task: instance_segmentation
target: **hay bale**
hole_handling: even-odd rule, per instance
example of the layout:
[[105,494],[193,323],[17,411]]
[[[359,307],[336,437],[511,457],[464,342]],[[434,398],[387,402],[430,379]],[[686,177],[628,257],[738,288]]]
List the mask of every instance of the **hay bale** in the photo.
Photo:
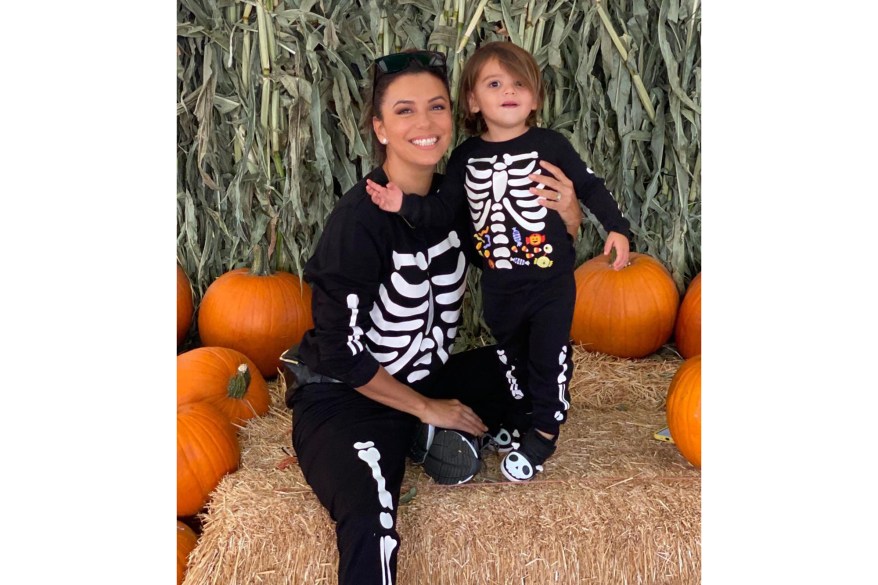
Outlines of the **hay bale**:
[[[687,463],[673,445],[654,441],[651,433],[664,425],[664,400],[669,382],[682,360],[672,354],[646,360],[624,360],[575,349],[570,418],[562,428],[558,448],[538,480],[523,484],[507,483],[499,471],[499,456],[491,453],[474,481],[460,486],[435,485],[418,466],[408,465],[402,492],[414,489],[417,495],[398,510],[398,530],[402,540],[398,566],[398,583],[449,585],[497,583],[700,583],[700,472]],[[291,420],[276,383],[270,412],[241,429],[242,463],[240,470],[223,478],[202,517],[203,532],[190,558],[186,585],[281,584],[336,583],[335,528],[290,457]]]

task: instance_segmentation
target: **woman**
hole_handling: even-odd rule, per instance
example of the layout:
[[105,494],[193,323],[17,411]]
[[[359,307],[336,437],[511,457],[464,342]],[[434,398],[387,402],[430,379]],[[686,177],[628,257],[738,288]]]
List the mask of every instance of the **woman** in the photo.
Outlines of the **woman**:
[[[313,293],[312,311],[315,327],[306,333],[301,344],[282,356],[291,383],[286,402],[293,411],[293,442],[304,477],[336,523],[340,585],[392,584],[395,580],[400,539],[396,529],[397,506],[407,455],[417,432],[425,471],[439,483],[461,483],[470,479],[479,469],[479,438],[496,433],[509,393],[495,350],[489,347],[449,355],[461,316],[467,265],[464,225],[414,230],[401,216],[380,211],[366,192],[366,178],[384,186],[390,179],[406,193],[433,194],[441,178],[434,169],[451,144],[452,117],[444,54],[411,50],[375,60],[371,99],[367,103],[379,165],[342,197],[329,217],[314,254],[303,271]],[[573,193],[565,177],[547,183],[546,207],[554,207],[552,190]],[[561,210],[566,222],[579,226],[580,210],[574,203]]]

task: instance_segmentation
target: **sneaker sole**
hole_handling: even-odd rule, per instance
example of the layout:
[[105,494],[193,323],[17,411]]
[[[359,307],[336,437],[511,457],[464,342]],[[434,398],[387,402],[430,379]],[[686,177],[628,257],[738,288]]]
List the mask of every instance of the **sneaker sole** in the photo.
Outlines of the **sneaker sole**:
[[421,424],[414,442],[409,452],[409,456],[415,464],[423,464],[434,439],[435,431],[435,427],[430,424]]
[[436,431],[429,451],[424,461],[424,471],[437,483],[445,485],[452,485],[461,484],[471,480],[480,469],[481,465],[477,450],[473,444],[457,432],[443,429]]

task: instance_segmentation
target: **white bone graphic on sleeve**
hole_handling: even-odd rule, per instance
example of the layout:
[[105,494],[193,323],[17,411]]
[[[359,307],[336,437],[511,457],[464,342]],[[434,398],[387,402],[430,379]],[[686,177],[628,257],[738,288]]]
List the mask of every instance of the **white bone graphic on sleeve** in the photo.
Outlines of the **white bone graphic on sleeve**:
[[349,321],[349,325],[351,329],[351,333],[348,337],[347,345],[351,350],[353,355],[362,352],[364,348],[362,343],[360,342],[360,338],[363,334],[363,330],[356,324],[359,308],[358,310],[359,297],[355,294],[349,294],[346,298],[347,307],[352,312]]

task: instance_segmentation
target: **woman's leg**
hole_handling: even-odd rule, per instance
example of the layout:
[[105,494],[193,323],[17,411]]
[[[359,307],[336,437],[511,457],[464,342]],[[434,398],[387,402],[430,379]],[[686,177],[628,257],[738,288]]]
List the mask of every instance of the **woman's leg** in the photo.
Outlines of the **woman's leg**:
[[299,389],[293,397],[293,444],[305,478],[336,524],[337,542],[339,554],[339,585],[391,585],[396,582],[397,556],[401,539],[396,529],[397,510],[406,457],[417,422],[414,417],[378,404],[346,386],[338,384],[314,384]]

